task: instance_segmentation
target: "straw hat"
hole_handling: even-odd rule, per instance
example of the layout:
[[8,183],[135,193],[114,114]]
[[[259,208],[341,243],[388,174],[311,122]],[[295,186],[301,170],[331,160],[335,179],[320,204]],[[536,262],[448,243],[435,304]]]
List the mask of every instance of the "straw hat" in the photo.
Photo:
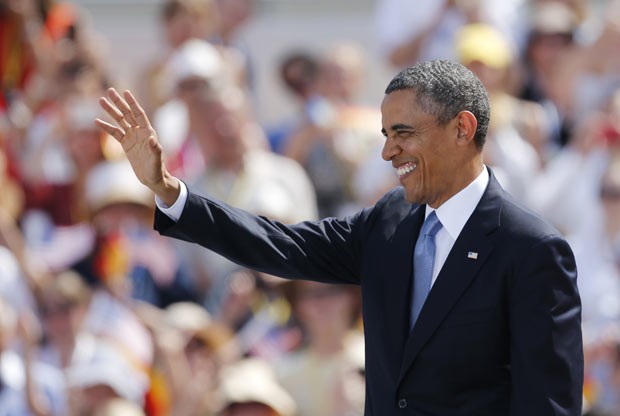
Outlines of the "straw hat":
[[578,18],[575,12],[566,3],[559,1],[548,1],[536,3],[533,8],[530,19],[531,30],[537,34],[573,34],[576,30],[578,26]]
[[181,81],[192,78],[200,78],[212,82],[217,80],[223,75],[224,67],[224,62],[218,49],[206,41],[199,39],[189,39],[178,48],[166,65],[165,70],[169,83],[168,87],[173,90]]
[[248,403],[261,403],[273,409],[281,416],[293,416],[296,412],[296,405],[292,397],[278,383],[271,367],[264,361],[254,358],[242,360],[222,369],[221,376],[220,392],[222,396],[224,409],[233,404]]
[[152,208],[154,204],[154,197],[152,192],[145,186],[138,181],[128,160],[126,159],[111,161],[103,161],[96,165],[88,174],[86,180],[86,200],[90,211],[94,213],[109,205],[125,203],[130,203],[144,206],[148,208]]
[[118,396],[134,403],[141,404],[149,385],[149,380],[145,373],[137,368],[125,352],[118,346],[110,341],[99,338],[95,339],[84,339],[82,341],[82,354],[77,356],[66,371],[67,382],[70,387],[87,388],[101,385],[108,386],[116,392]]
[[164,309],[164,322],[169,326],[180,331],[186,335],[199,337],[212,349],[217,352],[224,347],[234,348],[233,340],[234,336],[231,330],[219,323],[212,320],[211,316],[205,308],[193,302],[175,302]]

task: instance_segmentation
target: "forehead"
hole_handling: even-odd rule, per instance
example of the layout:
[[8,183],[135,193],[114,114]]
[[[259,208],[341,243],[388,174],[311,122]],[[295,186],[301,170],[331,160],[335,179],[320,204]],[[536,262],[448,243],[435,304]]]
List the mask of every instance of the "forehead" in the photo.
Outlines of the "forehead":
[[385,95],[381,105],[381,111],[383,123],[386,128],[390,125],[397,123],[412,122],[416,120],[420,121],[425,120],[434,119],[434,117],[424,110],[418,101],[416,91],[412,89],[396,90]]

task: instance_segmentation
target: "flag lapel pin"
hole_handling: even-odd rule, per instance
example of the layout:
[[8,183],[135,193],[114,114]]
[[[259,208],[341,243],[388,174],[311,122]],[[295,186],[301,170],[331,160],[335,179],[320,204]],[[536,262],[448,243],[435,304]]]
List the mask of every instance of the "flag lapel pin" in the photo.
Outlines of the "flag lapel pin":
[[469,251],[467,257],[470,259],[474,259],[474,260],[478,258],[478,253],[476,252]]

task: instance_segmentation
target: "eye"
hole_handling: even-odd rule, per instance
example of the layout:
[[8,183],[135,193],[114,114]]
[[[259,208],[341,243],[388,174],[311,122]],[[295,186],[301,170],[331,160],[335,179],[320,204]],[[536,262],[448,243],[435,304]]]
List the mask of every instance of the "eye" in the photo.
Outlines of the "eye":
[[398,130],[396,134],[399,138],[403,138],[404,139],[414,135],[414,132],[411,130]]

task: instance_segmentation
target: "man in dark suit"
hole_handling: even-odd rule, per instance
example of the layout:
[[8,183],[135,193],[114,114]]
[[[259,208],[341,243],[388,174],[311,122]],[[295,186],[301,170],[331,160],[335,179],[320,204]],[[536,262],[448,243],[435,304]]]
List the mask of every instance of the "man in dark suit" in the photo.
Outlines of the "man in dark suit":
[[166,170],[157,138],[140,107],[128,91],[122,97],[112,89],[101,104],[120,127],[98,120],[98,125],[121,142],[140,180],[159,197],[155,227],[163,234],[200,244],[248,267],[289,278],[362,285],[367,379],[366,415],[581,415],[583,364],[579,295],[577,291],[575,262],[570,247],[552,226],[514,201],[500,186],[490,170],[483,165],[482,151],[490,115],[487,95],[479,80],[461,65],[445,61],[432,61],[403,70],[388,85],[381,109],[385,143],[382,156],[395,167],[402,186],[385,195],[376,205],[346,218],[332,218],[289,226],[238,210],[215,200],[196,196]]

